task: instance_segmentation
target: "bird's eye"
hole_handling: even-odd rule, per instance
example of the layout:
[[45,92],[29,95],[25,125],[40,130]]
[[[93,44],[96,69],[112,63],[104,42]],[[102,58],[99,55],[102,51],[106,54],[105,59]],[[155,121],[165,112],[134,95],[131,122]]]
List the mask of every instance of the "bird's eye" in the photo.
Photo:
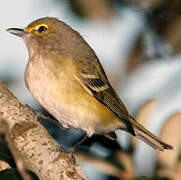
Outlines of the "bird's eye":
[[40,26],[37,31],[40,33],[45,32],[47,31],[47,27],[43,26]]

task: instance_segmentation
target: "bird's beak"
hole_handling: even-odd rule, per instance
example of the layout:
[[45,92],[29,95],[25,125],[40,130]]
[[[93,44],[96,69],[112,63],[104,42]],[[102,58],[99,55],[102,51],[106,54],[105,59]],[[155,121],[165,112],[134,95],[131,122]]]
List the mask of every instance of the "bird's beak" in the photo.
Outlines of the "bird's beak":
[[8,31],[8,32],[14,35],[21,37],[23,37],[26,33],[23,29],[15,28],[10,28],[6,30]]

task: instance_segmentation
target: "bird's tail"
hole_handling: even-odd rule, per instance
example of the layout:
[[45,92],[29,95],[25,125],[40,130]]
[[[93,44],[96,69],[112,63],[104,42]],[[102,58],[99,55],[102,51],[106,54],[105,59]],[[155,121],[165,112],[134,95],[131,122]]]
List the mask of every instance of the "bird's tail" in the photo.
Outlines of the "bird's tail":
[[173,146],[170,145],[165,143],[162,141],[157,137],[147,130],[139,123],[132,117],[130,115],[130,122],[132,123],[134,131],[135,131],[135,136],[139,139],[151,146],[155,149],[158,150],[163,151],[165,149],[173,149]]

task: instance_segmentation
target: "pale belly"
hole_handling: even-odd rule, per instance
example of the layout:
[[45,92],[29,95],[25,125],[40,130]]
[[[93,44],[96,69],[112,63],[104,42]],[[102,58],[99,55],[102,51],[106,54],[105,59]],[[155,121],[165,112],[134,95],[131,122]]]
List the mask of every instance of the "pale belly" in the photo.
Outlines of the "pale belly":
[[108,108],[103,105],[87,92],[81,84],[77,80],[70,76],[66,76],[65,72],[52,73],[44,69],[42,72],[34,72],[28,73],[28,77],[26,74],[26,83],[31,93],[38,102],[51,114],[60,122],[63,127],[68,128],[70,127],[81,130],[86,131],[89,136],[95,133],[109,132],[113,130],[122,125],[122,123],[117,118]]

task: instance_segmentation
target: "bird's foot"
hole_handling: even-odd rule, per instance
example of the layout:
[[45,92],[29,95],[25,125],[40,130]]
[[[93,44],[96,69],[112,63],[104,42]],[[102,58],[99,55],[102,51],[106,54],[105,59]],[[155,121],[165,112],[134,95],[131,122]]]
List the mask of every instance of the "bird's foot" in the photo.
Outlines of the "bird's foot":
[[40,122],[40,123],[44,121],[41,120],[45,120],[49,122],[54,124],[55,125],[59,128],[63,130],[66,129],[62,127],[60,123],[56,120],[47,116],[44,115],[41,111],[33,109],[33,108],[26,104],[26,105],[23,106],[36,118],[36,120]]
[[29,112],[34,116],[35,116],[38,121],[38,118],[43,117],[41,118],[46,118],[41,111],[36,110],[32,108],[32,107],[27,104],[24,105],[24,106],[28,111]]
[[73,162],[76,163],[75,157],[73,156],[74,148],[70,148],[66,149],[64,147],[60,146],[56,149],[54,150],[57,152],[62,152],[68,154]]
[[74,152],[74,148],[73,147],[66,149],[64,147],[60,146],[54,151],[59,152],[63,152],[67,154],[72,154]]

